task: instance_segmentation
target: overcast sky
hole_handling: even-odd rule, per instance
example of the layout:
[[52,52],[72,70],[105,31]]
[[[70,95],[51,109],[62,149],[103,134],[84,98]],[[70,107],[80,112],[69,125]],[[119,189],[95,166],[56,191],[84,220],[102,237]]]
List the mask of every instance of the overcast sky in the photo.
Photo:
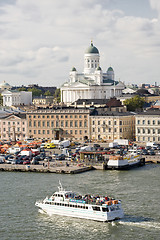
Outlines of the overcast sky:
[[14,86],[27,85],[33,83],[44,86],[55,86],[60,87],[64,82],[68,80],[69,72],[74,65],[78,72],[83,72],[84,58],[84,53],[92,39],[94,45],[99,49],[100,55],[100,64],[103,71],[105,72],[109,66],[112,66],[115,72],[115,79],[119,79],[127,84],[130,83],[160,83],[160,0],[0,0],[0,82],[5,81]]

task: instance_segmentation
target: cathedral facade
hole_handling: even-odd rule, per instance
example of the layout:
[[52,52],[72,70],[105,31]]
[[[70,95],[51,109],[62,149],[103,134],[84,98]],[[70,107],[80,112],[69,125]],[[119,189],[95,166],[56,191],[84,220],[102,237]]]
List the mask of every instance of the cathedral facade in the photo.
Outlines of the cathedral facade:
[[109,67],[106,72],[103,72],[100,66],[100,57],[99,50],[94,46],[92,42],[91,41],[91,45],[86,49],[84,56],[84,69],[83,73],[78,73],[75,67],[73,67],[69,75],[69,79],[67,83],[66,81],[61,87],[61,102],[68,104],[72,103],[78,100],[79,99],[108,99],[112,97],[117,97],[121,95],[122,91],[125,87],[123,83],[119,81],[115,81],[114,71],[112,67]]

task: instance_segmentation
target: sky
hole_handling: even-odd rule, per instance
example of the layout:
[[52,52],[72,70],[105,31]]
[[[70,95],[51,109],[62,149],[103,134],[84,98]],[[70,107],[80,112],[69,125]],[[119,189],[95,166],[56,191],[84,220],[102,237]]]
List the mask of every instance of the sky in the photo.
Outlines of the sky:
[[154,0],[66,0],[0,0],[0,83],[4,81],[13,86],[36,84],[40,86],[53,86],[60,87],[64,82],[68,81],[69,73],[74,65],[79,73],[83,72],[84,64],[84,55],[85,51],[92,41],[98,49],[100,53],[100,66],[105,73],[110,65],[113,67],[115,74],[115,79],[120,80],[126,84],[133,84],[149,83],[154,84],[156,81],[160,86],[160,0]]

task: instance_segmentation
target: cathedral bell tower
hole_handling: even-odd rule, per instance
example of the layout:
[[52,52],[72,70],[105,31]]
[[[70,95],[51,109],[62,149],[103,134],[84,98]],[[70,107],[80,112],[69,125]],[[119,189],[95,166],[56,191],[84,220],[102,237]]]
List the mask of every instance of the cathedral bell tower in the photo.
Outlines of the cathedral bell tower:
[[94,73],[97,68],[100,64],[99,59],[100,61],[100,57],[98,49],[93,45],[92,41],[91,40],[91,44],[86,50],[84,56],[84,74],[90,74]]

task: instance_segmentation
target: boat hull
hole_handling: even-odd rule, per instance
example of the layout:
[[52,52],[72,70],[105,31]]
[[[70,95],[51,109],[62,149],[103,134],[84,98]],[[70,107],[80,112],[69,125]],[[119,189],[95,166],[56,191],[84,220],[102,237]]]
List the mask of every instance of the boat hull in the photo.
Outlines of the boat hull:
[[87,219],[90,220],[99,221],[103,222],[112,221],[123,218],[124,216],[123,210],[121,209],[116,211],[108,212],[98,212],[86,210],[81,210],[73,208],[74,209],[69,209],[62,207],[57,207],[50,205],[42,203],[36,202],[35,206],[39,207],[40,211],[45,213],[51,216],[53,215],[57,215],[70,217]]
[[105,166],[105,170],[126,170],[137,167],[145,165],[145,159],[143,158],[139,158],[141,159],[136,160],[133,162],[129,163],[129,161],[124,163],[125,164],[119,164],[119,161],[114,160],[114,161],[113,165],[112,162],[111,162]]

